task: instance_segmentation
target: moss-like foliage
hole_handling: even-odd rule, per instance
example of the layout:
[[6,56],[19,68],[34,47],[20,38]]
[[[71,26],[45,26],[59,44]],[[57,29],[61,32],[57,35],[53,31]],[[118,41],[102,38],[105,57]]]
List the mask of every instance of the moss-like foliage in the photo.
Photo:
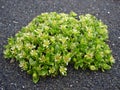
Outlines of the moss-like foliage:
[[5,47],[4,54],[5,58],[12,58],[17,59],[15,60],[19,62],[19,66],[24,70],[28,72],[27,73],[32,75],[34,84],[35,83],[37,83],[41,75],[42,76],[54,76],[60,73],[62,75],[67,75],[67,66],[70,62],[74,64],[74,68],[76,69],[80,68],[85,69],[89,68],[91,70],[96,70],[100,69],[103,71],[111,68],[111,66],[114,62],[114,59],[111,53],[111,51],[109,47],[106,43],[108,36],[107,26],[103,24],[100,20],[98,20],[93,16],[89,14],[79,16],[79,19],[75,19],[77,18],[77,14],[73,12],[69,14],[52,12],[50,13],[43,13],[32,20],[27,26],[22,28],[15,36],[8,39],[8,43]]

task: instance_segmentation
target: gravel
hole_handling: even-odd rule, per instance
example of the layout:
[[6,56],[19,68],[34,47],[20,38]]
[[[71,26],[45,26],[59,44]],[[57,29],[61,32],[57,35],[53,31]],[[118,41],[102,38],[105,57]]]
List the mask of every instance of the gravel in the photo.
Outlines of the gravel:
[[[120,90],[120,0],[0,0],[0,90]],[[78,69],[80,70],[75,70],[72,68],[74,67],[69,65],[69,68],[68,75],[65,77],[58,75],[59,76],[53,78],[51,77],[41,78],[39,82],[36,84],[32,83],[31,76],[26,74],[26,72],[22,71],[21,70],[18,66],[17,62],[10,64],[10,61],[4,59],[3,54],[4,45],[7,44],[7,38],[15,35],[22,27],[27,25],[33,18],[40,14],[44,12],[54,12],[52,11],[59,12],[70,13],[68,12],[72,11],[76,12],[78,15],[83,14],[89,13],[94,15],[98,18],[102,20],[104,23],[108,25],[109,35],[109,44],[116,62],[113,66],[111,70],[103,72],[99,71],[93,72],[88,70],[84,70]]]

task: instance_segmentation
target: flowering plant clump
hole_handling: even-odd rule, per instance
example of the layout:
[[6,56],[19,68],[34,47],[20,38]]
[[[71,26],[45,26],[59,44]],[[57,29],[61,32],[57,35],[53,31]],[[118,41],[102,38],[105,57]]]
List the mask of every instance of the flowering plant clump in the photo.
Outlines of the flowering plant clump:
[[15,36],[8,39],[8,43],[5,47],[4,54],[5,58],[12,58],[17,59],[15,60],[19,62],[19,66],[24,70],[28,72],[27,73],[32,75],[33,81],[35,83],[37,83],[41,75],[42,76],[54,76],[58,74],[60,74],[66,76],[67,74],[67,67],[70,62],[74,64],[74,68],[76,69],[80,68],[85,69],[89,68],[91,70],[96,70],[100,69],[103,71],[111,68],[111,66],[114,62],[114,59],[111,53],[111,51],[109,47],[106,43],[108,36],[107,26],[103,24],[100,20],[98,20],[93,16],[89,14],[79,16],[79,19],[75,19],[77,18],[77,14],[73,12],[69,14],[52,12],[50,13],[43,13],[35,18],[25,27],[22,28]]

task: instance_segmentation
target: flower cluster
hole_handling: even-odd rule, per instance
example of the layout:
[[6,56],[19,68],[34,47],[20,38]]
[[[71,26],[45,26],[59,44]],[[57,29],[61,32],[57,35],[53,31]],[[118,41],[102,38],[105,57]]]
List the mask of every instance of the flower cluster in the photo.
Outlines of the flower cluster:
[[76,69],[80,68],[85,69],[89,68],[91,70],[96,70],[100,69],[103,71],[111,68],[111,65],[114,63],[114,59],[111,53],[111,51],[109,47],[106,43],[105,41],[108,39],[108,35],[107,26],[103,24],[100,20],[98,20],[93,16],[89,14],[79,16],[79,21],[77,18],[76,20],[77,14],[73,12],[69,14],[52,12],[50,13],[43,13],[35,18],[25,27],[22,28],[15,36],[8,39],[8,43],[5,47],[4,53],[5,57],[6,58],[14,58],[19,62],[19,66],[29,74],[32,74],[34,84],[35,83],[37,83],[41,75],[42,76],[54,76],[60,73],[62,75],[66,76],[67,74],[67,67],[70,62],[74,63],[74,68]]

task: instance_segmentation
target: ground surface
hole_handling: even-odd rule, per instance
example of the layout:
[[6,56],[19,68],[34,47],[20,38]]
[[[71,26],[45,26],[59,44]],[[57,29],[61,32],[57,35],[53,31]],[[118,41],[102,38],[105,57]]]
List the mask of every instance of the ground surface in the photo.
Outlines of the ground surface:
[[[0,0],[0,90],[120,90],[120,0]],[[52,11],[69,13],[71,10],[74,11],[80,15],[81,14],[91,13],[108,25],[109,35],[109,40],[110,40],[109,44],[111,49],[112,49],[116,62],[113,66],[111,70],[109,71],[104,72],[104,73],[100,71],[94,72],[87,70],[84,71],[80,69],[78,71],[74,70],[70,65],[69,68],[68,74],[66,77],[58,76],[54,78],[49,77],[45,78],[41,78],[41,80],[36,84],[33,83],[30,75],[28,75],[19,68],[17,63],[9,64],[9,60],[5,60],[2,53],[3,51],[3,47],[7,42],[7,38],[14,35],[16,33],[24,26],[28,24],[33,18],[41,13],[46,12],[50,12]]]

